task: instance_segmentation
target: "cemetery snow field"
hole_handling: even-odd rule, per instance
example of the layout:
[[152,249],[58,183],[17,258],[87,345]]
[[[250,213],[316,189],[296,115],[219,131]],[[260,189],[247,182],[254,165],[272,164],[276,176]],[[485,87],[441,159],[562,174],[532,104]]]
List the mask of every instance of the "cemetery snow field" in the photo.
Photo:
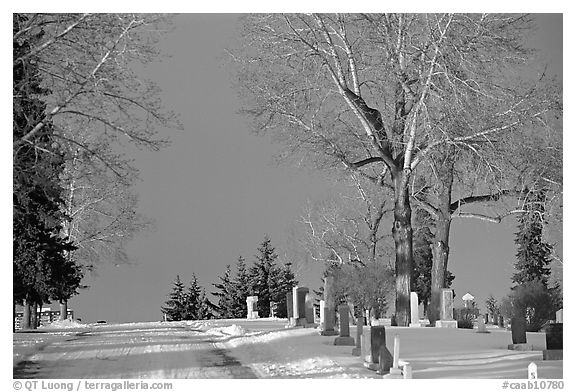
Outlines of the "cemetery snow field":
[[[264,378],[382,378],[377,373],[364,367],[361,358],[351,355],[352,347],[334,345],[335,336],[321,336],[316,328],[286,328],[286,319],[223,320],[137,323],[100,325],[95,324],[73,325],[68,328],[46,328],[33,332],[15,332],[13,342],[14,378]],[[546,346],[544,333],[528,333],[528,342],[538,351],[513,351],[506,349],[511,340],[511,332],[496,328],[488,329],[492,333],[481,334],[469,329],[386,327],[387,347],[392,351],[395,334],[400,337],[400,359],[412,365],[413,378],[486,378],[526,379],[529,362],[538,364],[538,377],[544,379],[563,378],[562,361],[542,361],[542,350]],[[355,327],[351,325],[351,336],[355,336]]]

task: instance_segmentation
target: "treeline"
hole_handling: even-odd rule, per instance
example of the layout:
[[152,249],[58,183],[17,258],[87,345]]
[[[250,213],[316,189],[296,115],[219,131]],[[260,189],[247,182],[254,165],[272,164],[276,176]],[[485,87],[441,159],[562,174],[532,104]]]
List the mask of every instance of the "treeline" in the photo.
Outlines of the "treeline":
[[177,275],[168,299],[161,310],[169,321],[221,318],[245,318],[247,314],[246,297],[251,296],[258,296],[257,309],[260,317],[271,317],[271,305],[275,307],[275,317],[287,317],[286,294],[298,283],[293,272],[291,263],[277,264],[278,256],[271,244],[271,240],[266,236],[258,248],[254,263],[248,268],[244,257],[240,256],[237,261],[233,272],[231,265],[227,265],[224,274],[219,277],[219,282],[211,284],[216,290],[210,293],[217,298],[214,304],[207,298],[205,289],[200,287],[194,273],[187,290]]

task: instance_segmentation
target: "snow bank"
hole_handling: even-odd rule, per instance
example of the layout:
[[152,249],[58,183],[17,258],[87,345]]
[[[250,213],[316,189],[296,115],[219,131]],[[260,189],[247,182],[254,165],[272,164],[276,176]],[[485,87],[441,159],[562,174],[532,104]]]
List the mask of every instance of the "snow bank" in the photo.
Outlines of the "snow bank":
[[76,321],[67,319],[65,320],[56,320],[49,324],[40,326],[39,329],[67,329],[82,328],[86,328],[89,326],[86,324],[80,323]]
[[229,326],[223,327],[217,327],[211,328],[207,330],[206,331],[207,334],[215,335],[228,336],[243,336],[247,334],[247,331],[242,327],[238,325],[234,324]]

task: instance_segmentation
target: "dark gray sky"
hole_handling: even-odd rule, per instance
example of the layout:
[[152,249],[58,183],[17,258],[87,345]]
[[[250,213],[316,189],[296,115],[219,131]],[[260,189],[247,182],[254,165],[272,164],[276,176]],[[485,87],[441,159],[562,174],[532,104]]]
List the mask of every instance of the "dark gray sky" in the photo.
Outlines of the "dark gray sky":
[[[236,17],[230,15],[188,14],[176,18],[176,29],[162,40],[161,47],[171,57],[160,59],[146,69],[147,76],[157,82],[163,91],[164,105],[180,114],[184,131],[164,130],[172,141],[171,146],[159,152],[141,152],[135,156],[142,180],[136,189],[140,196],[140,211],[156,221],[155,230],[138,236],[128,247],[135,264],[118,266],[108,265],[99,268],[98,275],[86,281],[92,287],[69,301],[77,316],[88,322],[103,319],[113,322],[161,319],[160,311],[177,273],[187,284],[192,273],[196,274],[201,284],[210,291],[227,264],[234,264],[240,254],[250,262],[265,234],[269,234],[280,255],[285,254],[291,239],[290,233],[306,202],[325,198],[335,191],[334,181],[322,173],[273,163],[273,155],[280,148],[267,139],[251,134],[245,119],[237,114],[239,103],[231,86],[229,73],[220,60],[223,49],[231,44],[236,29]],[[452,225],[449,269],[456,275],[453,286],[459,298],[468,291],[476,296],[480,305],[490,293],[500,299],[508,290],[513,269],[515,219],[498,226],[475,221],[456,220]],[[540,29],[532,44],[543,48],[553,72],[562,75],[562,16],[538,16]],[[315,289],[320,285],[321,266],[305,264],[296,267],[300,283]]]

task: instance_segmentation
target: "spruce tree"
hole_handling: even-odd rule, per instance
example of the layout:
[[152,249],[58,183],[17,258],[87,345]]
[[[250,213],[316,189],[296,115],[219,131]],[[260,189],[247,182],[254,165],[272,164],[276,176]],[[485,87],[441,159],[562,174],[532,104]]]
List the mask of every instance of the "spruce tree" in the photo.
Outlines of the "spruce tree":
[[246,297],[253,294],[250,287],[250,278],[246,268],[245,259],[240,255],[236,264],[236,275],[232,283],[233,285],[233,296],[232,313],[234,318],[246,318],[247,314]]
[[273,299],[277,304],[277,317],[284,318],[288,318],[287,309],[286,294],[290,292],[294,286],[298,286],[298,281],[296,280],[294,272],[292,270],[292,263],[288,262],[284,264],[283,269],[278,269],[279,272],[278,277],[278,283],[276,286],[276,291],[274,291],[272,295]]
[[528,195],[526,203],[526,212],[519,216],[518,221],[518,230],[515,241],[518,247],[517,255],[517,261],[514,266],[517,272],[513,274],[512,281],[517,284],[521,284],[536,280],[540,280],[546,287],[548,283],[548,278],[551,272],[549,266],[551,259],[552,246],[543,240],[542,235],[545,222],[544,219],[546,195],[545,191],[538,191]]
[[212,284],[218,291],[211,293],[219,299],[215,307],[218,314],[219,318],[235,318],[235,288],[231,276],[231,266],[227,265],[223,276],[219,277],[220,283]]
[[206,295],[205,289],[202,288],[199,298],[198,303],[198,308],[196,316],[196,320],[206,320],[214,318],[214,312],[215,306],[211,302]]
[[196,275],[193,272],[192,278],[187,291],[184,296],[184,309],[185,307],[184,316],[184,320],[198,320],[200,317],[200,310],[202,298],[202,290],[198,282]]
[[270,283],[269,278],[271,274],[275,276],[274,265],[277,256],[274,247],[271,246],[271,241],[267,235],[257,250],[259,252],[256,256],[256,261],[250,269],[249,273],[250,281],[250,287],[253,294],[258,296],[258,304],[257,306],[260,317],[269,317],[270,304],[271,298]]
[[166,316],[169,321],[179,321],[185,318],[186,312],[186,297],[184,291],[185,287],[181,280],[179,275],[177,275],[173,285],[172,291],[169,296],[169,299],[165,302],[165,306],[162,307],[162,311]]

